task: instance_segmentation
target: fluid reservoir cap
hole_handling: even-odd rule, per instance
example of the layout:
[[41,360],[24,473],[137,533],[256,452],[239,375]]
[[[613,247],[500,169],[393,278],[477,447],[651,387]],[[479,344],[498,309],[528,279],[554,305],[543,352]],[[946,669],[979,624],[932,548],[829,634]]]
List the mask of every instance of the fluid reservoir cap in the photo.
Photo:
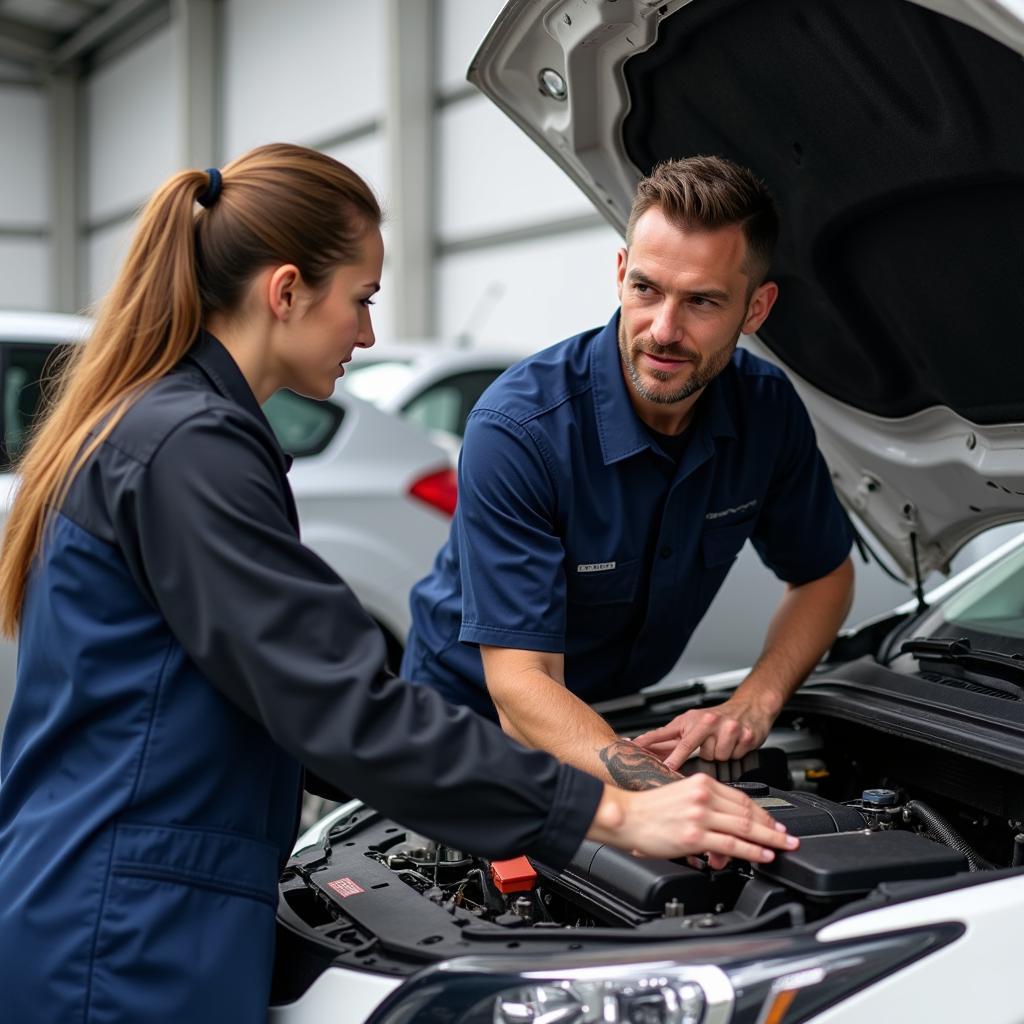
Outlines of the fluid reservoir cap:
[[741,781],[732,783],[731,787],[739,790],[753,799],[768,797],[770,789],[766,783],[754,781]]
[[861,798],[864,803],[876,807],[891,807],[897,804],[897,793],[891,789],[877,788],[875,789],[868,789],[863,791]]

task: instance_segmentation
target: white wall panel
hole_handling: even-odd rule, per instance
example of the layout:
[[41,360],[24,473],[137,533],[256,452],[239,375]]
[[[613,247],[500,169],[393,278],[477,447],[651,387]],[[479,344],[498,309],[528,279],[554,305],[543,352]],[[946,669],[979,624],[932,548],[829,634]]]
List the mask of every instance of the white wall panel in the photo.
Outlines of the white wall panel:
[[99,68],[86,83],[88,142],[88,196],[85,216],[92,222],[143,202],[162,181],[179,168],[180,113],[171,29],[164,29],[154,34],[110,63]]
[[505,0],[435,0],[439,21],[439,34],[437,79],[439,91],[444,92],[466,86],[465,76],[470,62],[497,16],[505,4]]
[[275,141],[310,143],[368,119],[382,116],[385,99],[385,4],[351,0],[225,0],[224,126],[226,158],[236,156],[255,145]]
[[377,132],[372,135],[337,146],[326,148],[324,152],[353,169],[370,185],[379,200],[386,205],[388,192],[386,143],[383,132]]
[[127,251],[136,223],[132,220],[93,233],[84,244],[85,274],[88,302],[93,305],[99,301],[110,287]]
[[44,240],[28,239],[0,238],[0,308],[15,310],[46,310],[50,308],[49,243]]
[[565,174],[501,112],[482,97],[452,105],[439,111],[439,204],[438,235],[443,239],[460,238],[589,212],[594,209]]
[[49,216],[48,177],[48,114],[45,94],[40,90],[23,87],[0,87],[0,214],[0,227],[40,227],[47,224]]
[[480,346],[510,347],[525,352],[541,349],[569,335],[605,323],[617,305],[614,274],[618,237],[611,228],[601,226],[555,237],[450,255],[440,261],[438,296],[439,333],[446,338],[468,331]]

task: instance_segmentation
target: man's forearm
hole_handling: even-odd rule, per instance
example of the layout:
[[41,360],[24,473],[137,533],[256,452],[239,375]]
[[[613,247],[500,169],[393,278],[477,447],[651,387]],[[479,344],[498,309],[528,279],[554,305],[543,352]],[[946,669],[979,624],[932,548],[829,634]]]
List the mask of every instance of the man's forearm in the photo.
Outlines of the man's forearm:
[[853,591],[853,565],[847,560],[833,572],[818,580],[788,589],[771,620],[761,655],[745,681],[737,690],[736,698],[753,702],[774,718],[831,645],[850,607]]
[[600,716],[563,686],[542,671],[534,670],[525,678],[517,679],[515,686],[493,686],[491,693],[499,712],[501,724],[506,733],[529,747],[546,750],[560,760],[624,789],[643,790],[678,780],[680,776],[669,768],[655,755],[618,736]]

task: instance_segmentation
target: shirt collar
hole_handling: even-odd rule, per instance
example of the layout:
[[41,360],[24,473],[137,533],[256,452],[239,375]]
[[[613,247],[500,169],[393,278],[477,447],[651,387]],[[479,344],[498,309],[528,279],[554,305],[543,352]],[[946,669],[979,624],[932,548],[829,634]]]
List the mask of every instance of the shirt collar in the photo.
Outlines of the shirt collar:
[[[620,314],[618,310],[594,340],[591,355],[591,375],[596,417],[604,464],[609,465],[653,447],[653,440],[632,405],[622,370],[618,344],[618,329]],[[736,437],[735,424],[726,398],[724,383],[719,375],[705,389],[698,401],[697,413],[691,429],[696,427],[707,437]]]
[[272,439],[285,471],[289,470],[293,461],[291,456],[282,449],[272,428],[242,372],[224,345],[213,335],[204,329],[200,329],[198,336],[187,357],[198,366],[222,396],[234,402],[258,420]]

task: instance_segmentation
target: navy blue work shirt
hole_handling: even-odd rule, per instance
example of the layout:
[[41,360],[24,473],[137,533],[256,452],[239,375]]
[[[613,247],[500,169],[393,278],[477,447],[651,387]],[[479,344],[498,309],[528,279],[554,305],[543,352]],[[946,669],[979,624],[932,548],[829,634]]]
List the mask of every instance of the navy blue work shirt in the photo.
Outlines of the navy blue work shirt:
[[618,312],[604,328],[576,335],[511,367],[485,392],[469,417],[460,460],[458,506],[449,537],[429,573],[410,594],[413,624],[402,668],[403,676],[431,686],[450,699],[495,719],[477,644],[564,654],[566,686],[588,703],[630,693],[661,679],[676,663],[747,538],[765,563],[780,579],[797,585],[827,575],[846,559],[853,539],[806,412],[791,383],[779,369],[741,349],[699,399],[678,462],[663,449],[632,408],[617,346]]

